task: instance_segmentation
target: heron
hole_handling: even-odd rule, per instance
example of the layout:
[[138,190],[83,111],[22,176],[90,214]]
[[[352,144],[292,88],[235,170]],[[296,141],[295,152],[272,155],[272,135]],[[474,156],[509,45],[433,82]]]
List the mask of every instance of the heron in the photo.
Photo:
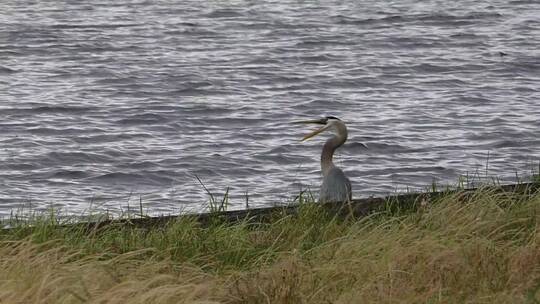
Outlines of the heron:
[[347,128],[344,122],[338,118],[333,116],[328,116],[320,119],[297,121],[294,123],[309,124],[316,124],[322,127],[310,133],[303,137],[302,141],[305,141],[325,131],[333,131],[334,136],[328,139],[323,146],[321,157],[321,169],[323,177],[322,183],[320,189],[319,200],[321,203],[330,202],[349,202],[352,198],[351,182],[342,170],[334,165],[333,160],[334,151],[345,143],[348,135]]

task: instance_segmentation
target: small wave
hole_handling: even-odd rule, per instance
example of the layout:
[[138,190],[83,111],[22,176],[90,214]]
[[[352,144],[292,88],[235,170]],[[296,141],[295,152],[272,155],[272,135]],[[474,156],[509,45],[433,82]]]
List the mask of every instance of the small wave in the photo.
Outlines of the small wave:
[[280,165],[287,164],[298,164],[311,161],[311,158],[305,156],[289,155],[288,155],[284,153],[259,153],[254,155],[254,158],[265,161],[269,161]]
[[209,115],[224,114],[228,114],[238,112],[236,111],[238,110],[233,107],[228,107],[228,108],[202,104],[204,105],[199,105],[193,106],[189,108],[182,108],[182,112],[184,112],[188,114],[190,114],[190,116],[201,115]]
[[300,49],[302,48],[317,49],[321,47],[322,46],[328,45],[332,46],[341,45],[349,45],[353,44],[352,42],[348,40],[346,36],[338,36],[336,37],[332,37],[332,39],[324,38],[323,38],[319,40],[307,40],[301,41],[295,44],[295,47]]
[[10,170],[18,170],[25,171],[34,170],[38,168],[38,167],[36,164],[32,163],[14,163],[6,162],[6,164],[2,166],[4,168]]
[[164,92],[163,95],[168,96],[193,96],[214,95],[225,95],[230,92],[223,90],[204,89],[200,88],[191,87],[169,91]]
[[340,15],[334,17],[336,23],[341,24],[350,24],[363,25],[393,23],[418,22],[442,25],[468,25],[473,23],[478,20],[486,19],[490,19],[502,17],[502,15],[498,13],[473,13],[460,16],[445,14],[441,14],[437,13],[433,14],[398,15],[393,15],[380,18],[358,18]]
[[374,169],[364,171],[364,175],[376,175],[378,176],[383,175],[403,173],[407,173],[428,172],[426,173],[433,172],[438,172],[445,171],[452,172],[455,170],[440,166],[419,166],[417,167],[396,167],[392,168]]
[[269,153],[270,154],[275,154],[289,152],[291,149],[292,145],[283,145],[278,147],[277,147],[270,150]]
[[460,16],[456,15],[442,14],[437,13],[433,14],[422,14],[410,17],[424,23],[440,25],[446,25],[459,26],[475,24],[479,20],[500,18],[502,15],[498,13],[472,13],[465,15]]
[[410,153],[418,151],[416,149],[396,144],[375,143],[369,143],[365,144],[360,142],[351,142],[345,144],[344,148],[349,151],[355,153],[378,152],[382,152],[390,154],[395,153]]
[[18,70],[12,69],[4,66],[0,66],[0,75],[5,74],[13,74],[19,72]]
[[30,127],[25,130],[30,134],[43,135],[75,135],[77,136],[85,134],[96,133],[101,133],[106,132],[102,129],[96,128],[77,128],[63,127],[65,128],[60,127],[56,128],[48,127]]
[[93,153],[75,152],[51,152],[47,154],[47,158],[55,164],[62,164],[67,165],[65,164],[82,163],[91,163],[104,162],[109,160],[109,159],[100,154]]
[[240,127],[245,126],[245,127],[254,125],[257,126],[261,123],[261,119],[259,118],[253,118],[231,117],[222,117],[224,118],[207,119],[206,121],[207,123],[223,127],[224,126],[236,126]]
[[369,147],[365,144],[361,142],[353,141],[354,142],[349,141],[349,142],[345,144],[344,148],[348,150],[356,150],[360,151],[369,149]]
[[28,110],[32,112],[39,114],[48,113],[52,113],[73,114],[78,114],[88,112],[96,109],[92,107],[72,106],[39,106]]
[[538,76],[538,72],[540,69],[540,65],[539,61],[532,60],[528,61],[530,60],[523,60],[511,62],[506,63],[507,66],[513,70],[516,71],[522,72],[529,73],[529,72],[536,76],[537,74]]
[[89,173],[85,171],[73,170],[61,170],[59,171],[53,172],[50,177],[51,178],[73,179],[78,179],[85,178],[89,176]]
[[463,80],[457,79],[456,78],[450,79],[446,79],[443,78],[439,79],[435,79],[428,81],[424,82],[424,84],[429,85],[444,85],[452,87],[467,86],[471,85],[470,84],[470,83]]
[[517,141],[507,140],[500,140],[502,141],[498,141],[492,145],[489,145],[495,148],[504,148],[520,146],[519,145]]
[[[174,36],[191,36],[209,39],[212,38],[218,38],[223,37],[223,34],[216,31],[211,30],[211,29],[193,26],[188,28],[180,29],[169,30],[164,33],[171,37],[165,38],[165,41],[178,38]],[[190,51],[193,49],[186,49],[186,51]]]
[[321,55],[313,55],[303,56],[299,56],[298,59],[305,62],[321,62],[334,61],[335,59],[335,57],[327,54],[323,54]]
[[240,12],[241,11],[230,9],[218,9],[213,11],[203,16],[210,18],[231,18],[240,17],[244,15]]
[[337,78],[326,81],[320,83],[322,87],[337,88],[351,88],[355,89],[362,88],[373,88],[381,86],[381,84],[376,82],[376,80],[367,79],[359,78],[355,79],[347,78]]
[[536,0],[516,0],[508,2],[510,3],[508,4],[512,5],[523,5],[538,4],[538,1]]
[[189,22],[180,22],[179,25],[182,25],[192,27],[198,26],[198,24],[197,23]]
[[[102,71],[95,73],[91,71],[86,75],[89,77],[94,77],[99,79],[94,80],[94,84],[116,85],[116,84],[123,85],[123,84],[130,85],[137,83],[140,79],[139,78],[134,76],[124,77],[118,77],[112,73],[106,73]],[[134,85],[134,88],[137,88],[137,85]]]
[[394,15],[381,18],[362,18],[364,19],[352,17],[340,15],[332,17],[336,23],[341,24],[364,25],[383,23],[393,23],[406,21],[405,16]]
[[481,39],[485,38],[481,36],[473,33],[463,32],[464,33],[459,33],[450,35],[450,38],[463,39]]
[[497,141],[492,144],[492,147],[497,148],[503,148],[522,147],[527,147],[532,146],[536,143],[533,141],[526,140],[520,139],[522,140],[501,140]]
[[148,113],[144,114],[139,114],[131,116],[127,118],[121,119],[115,122],[124,125],[138,125],[157,124],[161,124],[166,122],[170,120],[169,119],[161,115],[156,114],[152,113]]
[[128,140],[135,139],[139,140],[152,137],[152,135],[145,133],[138,132],[128,133],[115,133],[103,134],[100,132],[95,135],[81,136],[77,136],[71,139],[74,142],[81,144],[103,143],[114,142],[118,142],[124,140]]
[[449,66],[444,66],[426,63],[422,63],[422,64],[412,66],[411,68],[416,72],[429,73],[439,73],[450,72],[454,70],[454,68]]
[[162,172],[159,173],[151,172],[129,173],[123,172],[112,172],[104,174],[97,176],[89,178],[94,181],[101,182],[117,184],[133,184],[133,186],[142,185],[169,185],[175,181],[171,178],[165,176]]
[[55,24],[50,26],[50,28],[57,29],[114,29],[118,28],[133,27],[141,25],[139,24],[134,23],[130,24],[68,24],[58,23],[60,24]]

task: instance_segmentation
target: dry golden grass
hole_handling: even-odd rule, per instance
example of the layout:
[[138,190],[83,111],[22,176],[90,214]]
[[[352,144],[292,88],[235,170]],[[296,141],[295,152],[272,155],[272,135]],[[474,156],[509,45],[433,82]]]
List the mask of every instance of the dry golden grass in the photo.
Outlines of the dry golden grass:
[[41,224],[31,232],[18,230],[0,235],[0,303],[410,303],[537,303],[540,299],[540,196],[479,190],[472,196],[449,195],[418,209],[398,212],[386,210],[357,221],[342,221],[334,219],[314,204],[305,205],[298,217],[277,217],[272,223],[261,225],[215,223],[209,227],[201,227],[193,221],[180,221],[165,228],[148,231],[125,227],[113,227],[91,236],[80,230],[61,228]]
[[2,257],[0,280],[0,295],[1,303],[217,303],[210,300],[213,295],[210,276],[202,272],[200,268],[143,258],[148,252],[131,252],[107,258],[97,255],[86,256],[76,251],[67,249],[55,242],[39,245],[26,241],[6,245],[0,253]]

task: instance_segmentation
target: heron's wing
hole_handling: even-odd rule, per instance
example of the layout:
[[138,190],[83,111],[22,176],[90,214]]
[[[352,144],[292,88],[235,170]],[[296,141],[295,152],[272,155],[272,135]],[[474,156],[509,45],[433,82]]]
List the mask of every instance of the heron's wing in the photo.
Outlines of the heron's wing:
[[342,202],[351,199],[352,195],[352,190],[350,180],[346,176],[340,168],[334,167],[328,173],[323,179],[320,191],[320,202]]

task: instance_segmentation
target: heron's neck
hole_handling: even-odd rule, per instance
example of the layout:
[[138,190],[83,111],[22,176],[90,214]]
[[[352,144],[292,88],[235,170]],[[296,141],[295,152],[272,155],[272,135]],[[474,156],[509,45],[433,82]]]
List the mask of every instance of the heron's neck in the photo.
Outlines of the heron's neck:
[[333,161],[333,155],[336,149],[342,145],[347,139],[347,133],[346,128],[343,124],[343,126],[337,128],[337,134],[331,138],[326,141],[323,147],[321,158],[321,167],[323,176],[326,176],[329,172],[334,166]]

